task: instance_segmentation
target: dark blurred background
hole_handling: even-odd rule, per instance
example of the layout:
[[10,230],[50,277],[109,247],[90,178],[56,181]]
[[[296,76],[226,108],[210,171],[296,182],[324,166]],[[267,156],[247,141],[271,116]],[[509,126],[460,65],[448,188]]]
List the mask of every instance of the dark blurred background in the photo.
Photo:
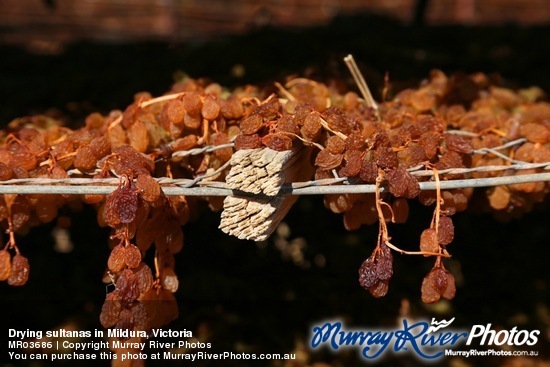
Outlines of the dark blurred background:
[[[80,126],[88,112],[122,109],[132,101],[134,93],[145,90],[157,95],[165,92],[178,74],[207,78],[229,87],[246,84],[269,85],[290,75],[307,76],[321,81],[335,77],[355,88],[341,59],[349,53],[353,53],[378,100],[386,71],[389,75],[392,94],[407,86],[415,86],[435,68],[448,72],[500,73],[505,86],[518,87],[537,85],[550,92],[550,0],[323,0],[235,0],[116,0],[63,1],[59,0],[1,0],[0,5],[0,125],[18,117],[42,112],[62,117],[69,125]],[[389,293],[384,299],[375,300],[357,284],[357,269],[375,245],[377,228],[371,226],[351,233],[344,230],[341,217],[324,209],[321,197],[300,198],[273,239],[261,244],[233,239],[216,230],[220,215],[205,209],[198,218],[185,227],[185,248],[177,257],[179,317],[169,328],[190,330],[213,343],[214,351],[297,352],[300,360],[290,363],[271,363],[275,366],[364,366],[354,351],[313,353],[306,349],[312,324],[339,317],[352,327],[393,327],[404,312],[414,318],[456,318],[455,326],[469,329],[474,324],[492,323],[495,328],[541,329],[541,341],[535,346],[540,358],[444,359],[447,366],[550,366],[549,258],[550,233],[548,204],[521,219],[505,224],[495,221],[490,214],[463,213],[455,215],[456,237],[450,248],[454,258],[447,264],[459,282],[455,300],[426,307],[420,301],[420,282],[432,265],[430,259],[397,256]],[[109,251],[107,245],[108,232],[98,228],[93,208],[63,212],[73,220],[70,234],[74,249],[60,253],[51,234],[56,224],[36,228],[17,242],[31,262],[31,278],[26,287],[16,289],[0,283],[1,323],[22,329],[99,328],[98,316],[107,290],[101,280]],[[421,232],[431,220],[431,210],[413,203],[409,223],[389,228],[395,243],[406,249],[415,249]],[[422,364],[415,358],[389,358],[379,365],[414,366]],[[1,366],[32,364],[7,362],[3,344]],[[222,365],[244,366],[247,362],[227,362]],[[192,366],[215,366],[206,361]],[[52,364],[35,362],[32,367]]]

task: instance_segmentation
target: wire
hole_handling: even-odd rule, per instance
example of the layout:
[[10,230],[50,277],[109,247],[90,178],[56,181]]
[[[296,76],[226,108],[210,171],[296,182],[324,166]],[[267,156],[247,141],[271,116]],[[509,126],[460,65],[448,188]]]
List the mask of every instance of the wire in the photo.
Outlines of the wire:
[[[50,179],[39,178],[35,179],[18,179],[0,182],[0,194],[75,194],[84,195],[109,194],[118,187],[120,180],[116,178],[106,179],[73,178],[65,179]],[[339,178],[286,184],[281,187],[280,194],[303,195],[312,195],[358,193],[375,193],[375,185],[365,184],[353,184],[345,178]],[[229,189],[224,182],[216,181],[200,181],[185,179],[175,179],[161,178],[156,180],[162,185],[162,189],[166,195],[205,196],[223,196],[240,195],[251,196],[246,193]],[[541,173],[483,178],[447,180],[440,182],[441,189],[449,189],[499,186],[533,182],[550,182],[550,172]],[[436,190],[435,181],[419,182],[420,190]],[[195,182],[196,186],[188,187],[191,182]],[[388,191],[383,185],[381,191]]]

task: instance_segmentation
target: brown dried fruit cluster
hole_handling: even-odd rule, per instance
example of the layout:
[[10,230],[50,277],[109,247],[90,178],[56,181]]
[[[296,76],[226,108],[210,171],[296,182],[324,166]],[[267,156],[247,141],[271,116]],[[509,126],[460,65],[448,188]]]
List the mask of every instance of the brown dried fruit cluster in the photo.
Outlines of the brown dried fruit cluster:
[[359,281],[361,286],[369,291],[373,296],[377,298],[385,296],[388,290],[388,283],[393,274],[393,257],[389,248],[384,244],[383,244],[374,250],[370,257],[364,261],[359,270]]
[[27,258],[18,253],[17,253],[12,257],[8,250],[4,249],[5,250],[0,250],[0,281],[7,281],[8,284],[12,286],[23,286],[27,281],[29,276],[30,268],[29,263]]
[[442,265],[435,267],[427,274],[422,283],[421,292],[422,301],[426,303],[435,303],[442,297],[448,300],[453,299],[456,293],[455,280],[452,274]]

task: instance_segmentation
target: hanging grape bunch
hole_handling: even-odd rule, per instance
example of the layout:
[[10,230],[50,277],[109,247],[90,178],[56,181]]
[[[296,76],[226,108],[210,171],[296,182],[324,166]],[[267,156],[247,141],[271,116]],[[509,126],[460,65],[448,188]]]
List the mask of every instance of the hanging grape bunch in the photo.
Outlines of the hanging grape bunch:
[[[377,298],[386,295],[393,273],[393,253],[421,255],[436,261],[421,285],[421,299],[429,303],[455,297],[454,277],[443,265],[454,236],[453,214],[466,210],[473,193],[473,188],[443,188],[446,181],[541,173],[550,161],[550,104],[538,101],[543,93],[536,89],[514,91],[500,87],[483,74],[449,76],[434,70],[419,88],[401,91],[394,99],[377,104],[352,92],[342,93],[330,86],[303,78],[289,80],[284,86],[277,83],[279,94],[267,94],[253,87],[228,91],[215,84],[189,79],[177,82],[166,95],[154,98],[147,93],[136,94],[134,102],[123,111],[113,111],[106,116],[96,113],[87,116],[85,127],[75,130],[62,127],[61,122],[43,115],[15,119],[1,137],[0,178],[5,183],[21,183],[12,179],[57,179],[93,178],[100,185],[109,178],[118,180],[118,187],[109,194],[56,195],[52,194],[5,194],[0,197],[0,217],[9,238],[0,254],[0,279],[14,286],[24,285],[30,274],[29,263],[17,245],[15,234],[55,219],[59,208],[80,201],[96,207],[99,225],[111,227],[111,252],[106,267],[109,280],[115,284],[114,290],[107,294],[100,316],[102,326],[130,330],[141,330],[164,325],[176,318],[178,313],[174,296],[179,284],[174,256],[184,244],[184,227],[195,208],[194,199],[179,195],[168,196],[163,191],[162,179],[186,179],[225,182],[234,152],[253,149],[269,149],[280,152],[310,149],[313,155],[297,156],[297,171],[313,173],[307,179],[325,183],[372,184],[376,191],[328,194],[324,198],[325,207],[343,215],[343,226],[350,231],[379,222],[379,236],[372,253],[359,268],[359,283]],[[502,218],[519,216],[547,197],[550,185],[543,180],[485,189],[484,207]],[[412,198],[434,208],[433,218],[418,240],[418,251],[404,251],[390,241],[388,223],[406,223]],[[212,195],[204,198],[213,210],[220,210],[223,202]],[[420,190],[425,183],[436,183],[435,190]]]

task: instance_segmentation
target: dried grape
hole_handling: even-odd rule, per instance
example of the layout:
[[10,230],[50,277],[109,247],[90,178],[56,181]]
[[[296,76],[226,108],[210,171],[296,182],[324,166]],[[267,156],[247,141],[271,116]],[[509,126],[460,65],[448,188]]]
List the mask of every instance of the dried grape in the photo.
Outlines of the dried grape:
[[161,190],[160,186],[156,180],[149,175],[145,174],[142,174],[137,177],[136,183],[136,187],[139,191],[139,193],[142,199],[149,202],[154,202],[158,200],[161,196]]
[[375,285],[378,281],[378,277],[375,260],[372,255],[364,261],[361,266],[359,270],[359,282],[362,287],[367,289]]
[[345,163],[341,173],[342,176],[349,177],[353,177],[358,176],[361,170],[362,164],[362,155],[361,151],[357,150],[347,150],[344,154],[344,161]]
[[439,218],[438,235],[438,242],[442,245],[447,245],[451,243],[454,238],[454,226],[451,217],[446,216],[442,216]]
[[528,123],[521,126],[521,133],[525,138],[531,142],[536,143],[540,143],[544,144],[550,141],[550,129],[542,125],[534,123]]
[[141,302],[136,302],[131,306],[130,310],[133,316],[134,322],[134,329],[137,330],[147,330],[148,328],[148,316],[146,308]]
[[341,163],[343,159],[343,154],[334,154],[327,150],[329,149],[325,149],[320,151],[317,156],[315,160],[315,165],[320,168],[325,170],[329,170],[338,167]]
[[437,253],[439,252],[439,243],[437,234],[436,230],[432,228],[428,228],[423,231],[420,238],[420,250],[424,252]]
[[149,138],[146,126],[143,122],[139,120],[132,124],[129,128],[127,133],[129,142],[134,149],[139,152],[146,152],[149,144]]
[[261,115],[257,114],[252,114],[246,118],[241,121],[239,126],[242,133],[246,135],[249,135],[257,133],[263,125],[263,118]]
[[122,223],[125,224],[132,222],[135,218],[138,207],[138,197],[136,192],[129,187],[123,186],[116,189],[113,193],[108,196],[105,204],[104,213],[105,222],[110,226],[114,227]]
[[108,294],[107,295],[101,310],[100,317],[100,321],[103,327],[108,328],[115,325],[118,322],[120,313],[122,308],[120,302],[118,298],[118,291],[115,291]]
[[317,140],[320,134],[322,127],[320,121],[320,117],[316,115],[312,114],[308,114],[303,121],[303,125],[300,130],[303,137],[308,140],[315,141]]
[[359,177],[364,181],[368,183],[375,183],[376,180],[378,176],[378,168],[376,164],[366,156],[363,159],[361,166]]
[[142,262],[134,271],[137,278],[138,284],[139,293],[141,294],[145,293],[152,287],[153,283],[153,277],[151,269],[146,264]]
[[124,245],[120,244],[117,244],[111,251],[110,255],[108,259],[108,266],[109,270],[116,273],[117,272],[121,271],[125,266],[125,249]]
[[173,269],[171,268],[164,268],[161,272],[161,284],[163,288],[163,289],[167,290],[172,293],[176,292],[179,286],[179,282],[177,277]]
[[119,315],[119,318],[117,322],[115,327],[116,329],[127,330],[133,330],[134,328],[134,317],[131,311],[127,309],[122,309]]
[[387,172],[386,176],[388,180],[389,188],[390,193],[397,197],[414,198],[420,193],[420,187],[418,182],[415,177],[410,174],[407,170],[401,167],[398,167]]
[[93,139],[92,140],[89,146],[93,155],[97,159],[103,158],[111,152],[111,144],[109,140],[104,137],[97,137]]
[[0,281],[4,281],[4,280],[8,279],[9,276],[11,272],[11,257],[10,253],[6,250],[0,250]]
[[258,148],[262,146],[262,141],[258,134],[253,134],[251,135],[238,135],[235,140],[234,144],[235,150],[248,149],[254,149]]
[[220,106],[217,101],[217,99],[214,95],[210,94],[207,94],[204,99],[203,104],[201,111],[202,116],[206,119],[209,120],[214,120],[219,116],[220,110]]
[[11,266],[11,270],[9,275],[7,279],[7,283],[12,286],[23,286],[27,281],[29,277],[30,267],[29,263],[27,258],[17,253],[12,259]]
[[262,139],[262,143],[269,148],[277,151],[281,151],[290,150],[292,147],[292,139],[288,136],[282,133],[274,133],[264,136]]
[[123,255],[124,259],[124,263],[130,268],[137,268],[141,262],[142,255],[141,252],[138,247],[132,244],[130,244],[126,246],[125,245]]
[[444,139],[446,148],[452,151],[459,153],[468,154],[472,153],[473,149],[472,143],[464,137],[452,134],[444,134]]
[[375,150],[374,155],[375,163],[381,168],[393,168],[398,166],[399,162],[397,158],[397,154],[391,148],[382,146]]
[[88,172],[96,168],[97,159],[93,152],[92,148],[87,145],[79,148],[77,151],[73,164],[76,168],[82,172]]
[[344,152],[345,148],[345,141],[339,137],[335,135],[332,136],[328,138],[326,145],[326,150],[333,154],[341,154]]
[[0,181],[4,181],[8,180],[12,178],[13,173],[12,169],[5,164],[0,162]]
[[123,305],[127,305],[131,303],[136,300],[139,296],[140,292],[139,293],[138,279],[134,272],[129,269],[124,269],[117,279],[116,284],[116,289],[118,292],[121,301]]
[[437,302],[441,297],[439,293],[432,284],[432,281],[430,276],[431,272],[423,279],[421,289],[421,296],[422,302],[429,304]]

